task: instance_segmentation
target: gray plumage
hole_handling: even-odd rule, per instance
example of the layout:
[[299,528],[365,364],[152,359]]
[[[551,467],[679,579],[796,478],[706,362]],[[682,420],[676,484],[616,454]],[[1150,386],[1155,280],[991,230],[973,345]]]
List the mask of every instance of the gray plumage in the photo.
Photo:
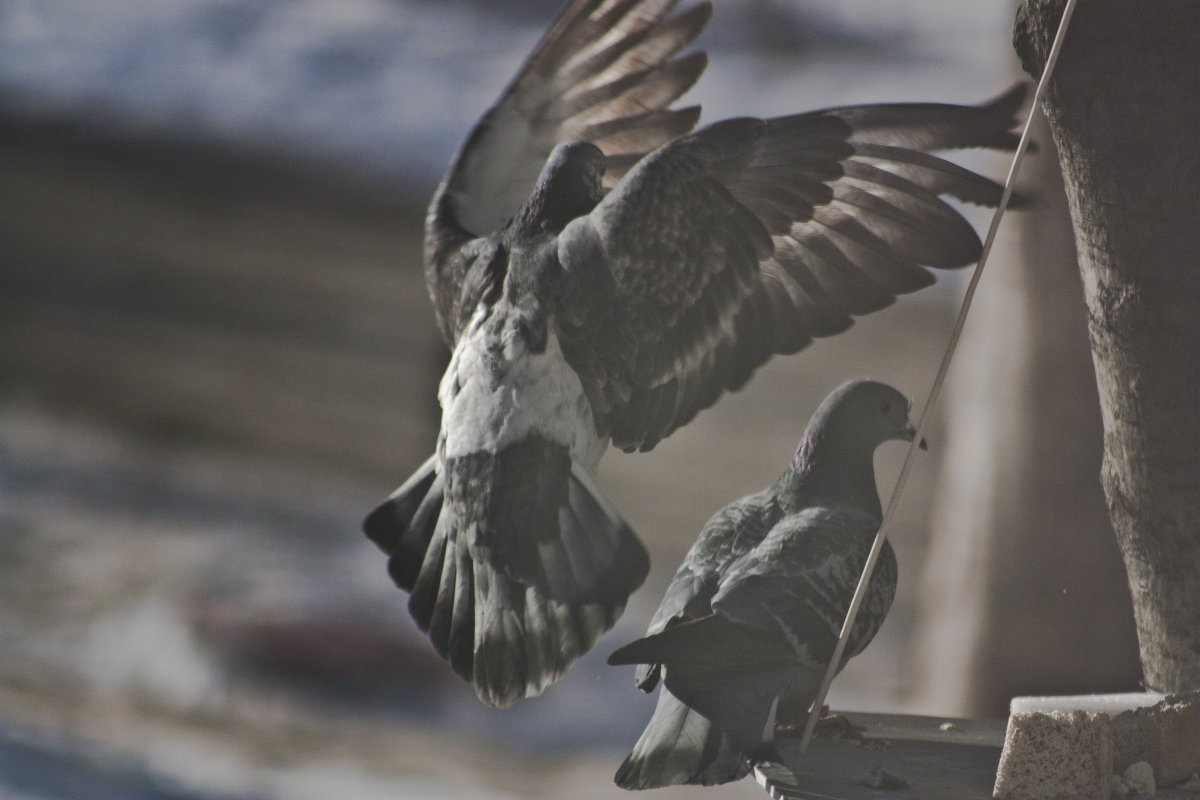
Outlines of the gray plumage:
[[977,234],[939,195],[994,205],[1002,191],[997,184],[923,151],[964,147],[1011,147],[1022,86],[979,108],[929,104],[859,106],[771,119],[729,119],[690,133],[700,109],[668,107],[696,80],[706,63],[703,53],[681,54],[711,16],[707,2],[669,18],[674,0],[575,0],[552,27],[498,101],[473,128],[431,201],[426,222],[425,271],[439,327],[453,354],[438,394],[443,413],[436,454],[365,521],[365,532],[390,556],[389,569],[398,586],[411,593],[410,610],[437,650],[486,702],[500,707],[543,690],[610,628],[648,572],[648,557],[638,540],[596,488],[590,477],[609,442],[625,450],[648,450],[728,390],[737,389],[773,353],[789,353],[934,280],[925,267],[956,268],[974,262],[981,248]]
[[[819,405],[786,472],[768,489],[733,502],[712,517],[680,567],[644,637],[614,652],[610,664],[640,664],[636,682],[646,692],[663,683],[652,720],[615,776],[617,784],[630,790],[685,783],[718,784],[745,776],[753,759],[768,755],[777,721],[802,722],[821,682],[882,516],[873,469],[873,453],[879,444],[895,439],[912,441],[914,431],[907,418],[908,400],[888,385],[862,380],[846,383]],[[896,589],[897,565],[890,544],[884,546],[841,664],[864,649],[882,624]]]

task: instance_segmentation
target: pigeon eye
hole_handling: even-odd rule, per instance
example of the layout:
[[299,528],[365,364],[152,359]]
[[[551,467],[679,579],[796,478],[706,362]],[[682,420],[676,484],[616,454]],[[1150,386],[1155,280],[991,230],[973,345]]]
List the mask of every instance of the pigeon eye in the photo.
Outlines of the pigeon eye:
[[884,400],[879,404],[880,412],[884,415],[888,415],[892,410],[892,402]]

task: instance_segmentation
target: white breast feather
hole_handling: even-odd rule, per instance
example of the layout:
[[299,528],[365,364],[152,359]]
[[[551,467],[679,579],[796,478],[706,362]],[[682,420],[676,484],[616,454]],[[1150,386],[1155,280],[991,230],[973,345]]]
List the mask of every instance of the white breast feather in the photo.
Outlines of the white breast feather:
[[456,347],[439,389],[439,399],[443,412],[438,454],[444,459],[482,451],[494,452],[534,434],[569,447],[572,457],[591,471],[603,453],[606,443],[596,436],[591,410],[578,377],[565,361],[555,335],[551,331],[543,354],[531,354],[518,345],[505,347],[506,371],[495,381],[489,359],[490,326],[477,324],[473,320]]

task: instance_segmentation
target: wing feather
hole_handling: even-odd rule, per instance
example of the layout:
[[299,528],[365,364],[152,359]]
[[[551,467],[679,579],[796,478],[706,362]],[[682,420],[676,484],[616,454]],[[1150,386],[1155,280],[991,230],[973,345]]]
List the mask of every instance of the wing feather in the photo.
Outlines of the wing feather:
[[[827,666],[872,542],[879,521],[863,514],[842,509],[812,508],[781,521],[756,548],[731,564],[710,604],[718,616],[776,642],[784,642],[804,666],[817,669]],[[871,579],[861,615],[857,618],[848,645],[846,659],[864,649],[879,628],[890,606],[896,589],[897,566],[893,549],[886,544]]]
[[647,450],[728,390],[738,388],[771,354],[795,352],[813,339],[846,330],[856,316],[888,306],[898,294],[919,290],[934,280],[925,267],[958,268],[974,262],[982,246],[975,230],[941,195],[994,205],[1002,193],[998,184],[918,148],[1005,147],[1015,144],[1013,115],[1027,89],[1020,85],[984,106],[913,104],[847,107],[771,119],[739,118],[718,122],[675,140],[638,161],[590,214],[571,222],[559,237],[558,255],[566,276],[558,330],[564,353],[583,381],[600,429],[624,450]]
[[668,109],[697,79],[708,63],[702,51],[679,56],[712,16],[709,2],[667,19],[677,0],[577,0],[567,8],[535,48],[494,106],[478,121],[456,155],[430,203],[426,221],[425,271],[442,335],[451,346],[480,296],[462,291],[475,262],[481,259],[479,240],[501,230],[528,198],[541,169],[556,144],[576,140],[591,141],[610,157],[603,184],[611,188],[639,158],[692,129],[699,116],[699,108]]

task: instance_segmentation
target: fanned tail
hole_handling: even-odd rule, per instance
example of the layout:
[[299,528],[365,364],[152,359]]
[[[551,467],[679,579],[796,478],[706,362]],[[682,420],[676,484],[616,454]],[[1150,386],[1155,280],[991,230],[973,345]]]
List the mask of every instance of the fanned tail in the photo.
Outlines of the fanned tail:
[[653,716],[629,755],[616,772],[614,780],[617,785],[628,790],[649,789],[681,784],[715,785],[740,779],[750,772],[750,763],[710,721],[683,703],[664,686],[661,690]]
[[[535,438],[501,451],[448,460],[444,476],[429,462],[367,519],[367,534],[390,555],[389,570],[396,584],[410,592],[409,610],[419,627],[427,632],[435,649],[461,678],[473,684],[481,701],[501,708],[537,694],[562,676],[618,619],[630,594],[642,584],[649,570],[649,557],[636,536],[609,505],[584,469],[565,456],[565,449]],[[512,476],[513,483],[499,488],[492,483]]]

